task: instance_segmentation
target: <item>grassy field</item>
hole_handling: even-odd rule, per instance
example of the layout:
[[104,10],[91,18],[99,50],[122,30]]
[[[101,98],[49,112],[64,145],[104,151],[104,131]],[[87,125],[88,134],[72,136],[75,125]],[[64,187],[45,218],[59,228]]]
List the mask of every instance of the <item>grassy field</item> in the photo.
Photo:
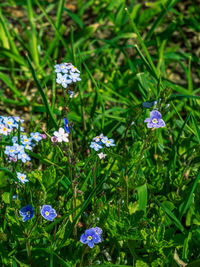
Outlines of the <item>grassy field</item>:
[[180,266],[196,267],[200,266],[200,100],[200,6],[198,1],[158,0],[151,1],[99,0],[56,1],[24,0],[9,0],[0,2],[0,266],[79,267],[99,266],[172,267]]

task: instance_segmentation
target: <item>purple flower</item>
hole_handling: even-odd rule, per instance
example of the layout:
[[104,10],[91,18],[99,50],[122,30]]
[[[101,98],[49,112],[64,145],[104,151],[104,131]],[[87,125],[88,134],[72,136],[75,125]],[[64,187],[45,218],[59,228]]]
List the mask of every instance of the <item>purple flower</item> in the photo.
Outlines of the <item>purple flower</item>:
[[84,234],[81,235],[80,239],[81,243],[86,244],[91,248],[95,247],[94,246],[94,244],[100,243],[102,239],[101,240],[101,236],[96,229],[96,231],[95,232],[95,228],[91,228],[87,230],[86,230]]
[[57,215],[56,211],[49,205],[43,205],[41,211],[41,215],[46,219],[50,221],[54,221],[53,220]]
[[19,213],[22,217],[23,222],[26,222],[28,220],[32,219],[32,218],[34,215],[34,211],[32,205],[30,205],[32,204],[28,205],[22,208],[21,209],[19,212]]
[[54,143],[58,142],[58,140],[56,136],[52,136],[51,139],[52,142]]
[[161,119],[161,115],[162,116],[160,112],[156,110],[152,111],[150,113],[150,118],[145,119],[144,123],[145,122],[147,122],[147,127],[150,128],[156,128],[165,127],[165,122]]

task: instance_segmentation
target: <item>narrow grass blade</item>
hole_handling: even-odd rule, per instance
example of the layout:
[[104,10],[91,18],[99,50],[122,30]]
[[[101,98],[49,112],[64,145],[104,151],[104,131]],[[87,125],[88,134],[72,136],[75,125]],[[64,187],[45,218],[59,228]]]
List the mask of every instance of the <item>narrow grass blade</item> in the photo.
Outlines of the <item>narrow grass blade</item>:
[[200,179],[200,173],[199,173],[194,182],[192,186],[191,185],[191,189],[189,195],[188,195],[184,205],[182,207],[180,211],[180,220],[181,220],[183,216],[191,205],[192,203],[193,198],[193,194],[197,186]]
[[198,126],[197,122],[194,116],[190,116],[192,117],[192,120],[195,130],[198,141],[200,144],[200,130]]
[[174,223],[181,232],[184,233],[185,231],[183,225],[181,223],[173,213],[165,206],[157,200],[154,201],[161,207],[161,208],[169,217]]
[[168,0],[168,1],[165,7],[163,8],[161,13],[160,14],[154,22],[151,28],[148,32],[145,38],[145,40],[146,40],[150,39],[153,34],[155,30],[159,25],[161,23],[165,16],[169,11],[179,0]]
[[28,17],[30,26],[31,27],[31,31],[30,38],[31,36],[29,43],[30,48],[29,50],[32,56],[33,61],[37,69],[38,68],[39,68],[40,63],[38,49],[37,33],[36,29],[35,20],[35,14],[34,16],[32,6],[32,2],[31,0],[27,0]]
[[47,99],[44,93],[42,88],[41,87],[40,83],[37,78],[35,71],[30,60],[29,56],[27,54],[27,60],[32,74],[37,87],[42,99],[44,104],[46,108],[46,112],[47,112],[55,128],[58,128],[58,126],[55,118],[53,112],[50,107]]

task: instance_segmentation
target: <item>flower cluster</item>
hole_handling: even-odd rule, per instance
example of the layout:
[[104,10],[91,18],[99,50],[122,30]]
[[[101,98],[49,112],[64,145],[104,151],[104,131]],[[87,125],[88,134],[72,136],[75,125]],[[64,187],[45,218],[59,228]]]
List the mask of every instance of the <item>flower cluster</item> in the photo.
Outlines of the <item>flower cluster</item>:
[[80,239],[81,243],[86,244],[91,248],[93,248],[95,244],[99,243],[103,240],[101,236],[102,232],[102,229],[98,227],[94,227],[96,228],[91,228],[85,231],[85,233],[81,235]]
[[[100,135],[93,138],[94,142],[91,142],[90,147],[94,149],[95,151],[99,151],[101,149],[105,146],[108,147],[115,146],[114,141],[113,139],[108,139],[108,137],[103,135],[104,134],[100,134]],[[106,156],[107,155],[102,153],[104,152],[102,152],[98,154],[98,157],[101,159],[105,158]]]
[[13,137],[12,140],[13,145],[11,146],[6,146],[5,149],[4,153],[8,156],[8,160],[16,162],[17,160],[21,160],[24,163],[31,160],[31,159],[25,151],[25,149],[28,150],[32,150],[33,146],[35,146],[35,144],[41,140],[42,140],[42,137],[40,133],[36,132],[30,134],[30,137],[27,137],[27,135],[21,135],[20,138],[20,142],[21,144],[18,143],[18,137],[16,136]]
[[[56,211],[49,205],[43,205],[40,210],[41,215],[46,219],[50,221],[54,221],[53,220],[57,215]],[[34,215],[34,211],[32,205],[30,204],[20,209],[19,213],[22,217],[22,221],[25,222],[28,220],[32,219]]]
[[[18,117],[10,117],[0,116],[0,135],[8,136],[14,129],[18,129],[19,125],[19,122],[23,123],[24,120],[22,120]],[[19,129],[22,131],[24,131],[24,128],[22,127]]]
[[[65,88],[67,88],[67,86],[73,82],[81,81],[80,75],[80,71],[74,66],[70,63],[60,63],[62,64],[57,64],[54,66],[55,70],[56,74],[57,72],[57,77],[56,82]],[[71,90],[68,90],[69,97],[72,98],[74,94]]]

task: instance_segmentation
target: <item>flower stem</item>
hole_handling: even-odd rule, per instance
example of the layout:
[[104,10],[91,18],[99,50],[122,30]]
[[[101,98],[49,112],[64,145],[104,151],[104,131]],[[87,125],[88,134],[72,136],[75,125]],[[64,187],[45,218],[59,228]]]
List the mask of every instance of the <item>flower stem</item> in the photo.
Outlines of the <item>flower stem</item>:
[[150,135],[152,131],[152,129],[150,129],[150,130],[145,141],[144,140],[144,144],[138,160],[137,163],[134,174],[133,175],[133,181],[134,181],[137,174],[138,169],[142,158],[143,154],[147,147],[147,145]]

